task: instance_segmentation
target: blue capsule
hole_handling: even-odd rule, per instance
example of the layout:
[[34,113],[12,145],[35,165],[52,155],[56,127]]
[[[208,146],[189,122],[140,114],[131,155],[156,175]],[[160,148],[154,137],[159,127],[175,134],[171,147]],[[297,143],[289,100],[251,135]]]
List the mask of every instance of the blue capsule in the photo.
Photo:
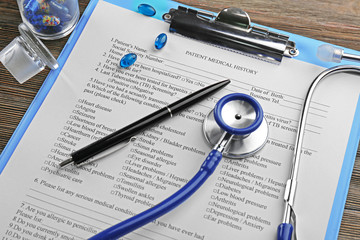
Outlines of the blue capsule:
[[154,16],[156,13],[156,11],[151,5],[147,4],[140,4],[138,7],[138,11],[144,15],[149,16]]
[[134,64],[137,59],[137,55],[133,53],[129,53],[129,54],[124,55],[120,61],[120,65],[121,67],[126,68]]
[[155,48],[157,49],[161,49],[166,45],[167,39],[167,35],[165,33],[161,33],[160,36],[159,34],[155,40]]

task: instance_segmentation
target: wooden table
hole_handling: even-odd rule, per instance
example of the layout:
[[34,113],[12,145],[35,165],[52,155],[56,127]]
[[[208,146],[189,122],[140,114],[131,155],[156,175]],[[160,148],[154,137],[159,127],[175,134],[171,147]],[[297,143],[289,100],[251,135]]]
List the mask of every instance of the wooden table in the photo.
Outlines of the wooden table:
[[[249,14],[253,22],[275,28],[349,48],[360,50],[360,1],[356,0],[339,1],[335,0],[307,0],[303,1],[297,0],[215,0],[211,1],[201,0],[179,0],[181,3],[217,12],[226,7],[232,6],[241,8]],[[50,70],[46,69],[21,86],[6,70],[0,63],[0,151],[2,151]],[[360,154],[359,149],[353,172],[340,232],[339,239],[360,239]],[[17,27],[21,20],[16,1],[12,0],[0,0],[0,49],[4,48],[14,38],[19,35]],[[56,58],[68,39],[64,38],[56,41],[43,41]],[[85,8],[89,0],[79,0],[81,13]]]

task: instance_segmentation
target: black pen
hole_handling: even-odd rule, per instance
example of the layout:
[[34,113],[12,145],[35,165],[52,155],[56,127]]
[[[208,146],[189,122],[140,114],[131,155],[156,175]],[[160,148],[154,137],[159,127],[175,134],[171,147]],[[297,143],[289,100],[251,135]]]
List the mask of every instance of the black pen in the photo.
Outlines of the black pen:
[[176,113],[205,98],[224,87],[225,86],[230,83],[230,80],[224,80],[203,88],[181,99],[142,118],[131,124],[104,137],[99,140],[92,143],[70,154],[70,158],[60,163],[59,166],[62,167],[71,163],[77,165],[102,152],[122,142],[129,140],[136,134],[151,126],[160,121],[168,117],[172,117]]

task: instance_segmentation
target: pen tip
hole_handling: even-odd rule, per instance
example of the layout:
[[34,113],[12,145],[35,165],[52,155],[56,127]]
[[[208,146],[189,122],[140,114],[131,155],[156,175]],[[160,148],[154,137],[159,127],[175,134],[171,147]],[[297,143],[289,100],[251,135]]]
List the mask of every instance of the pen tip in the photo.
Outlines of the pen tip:
[[59,167],[60,165],[60,168],[69,164],[73,162],[73,160],[74,159],[70,158],[66,160],[65,160],[61,162],[60,161]]
[[230,79],[226,79],[222,81],[221,82],[225,84],[228,84],[232,81]]

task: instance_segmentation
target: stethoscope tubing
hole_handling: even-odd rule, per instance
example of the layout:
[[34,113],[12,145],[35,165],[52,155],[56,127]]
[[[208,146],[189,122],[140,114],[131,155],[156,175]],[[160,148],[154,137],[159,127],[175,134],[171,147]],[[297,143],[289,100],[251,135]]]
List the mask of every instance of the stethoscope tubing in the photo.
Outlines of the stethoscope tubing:
[[[219,116],[216,118],[221,120],[216,123],[225,131],[223,135],[204,161],[200,168],[200,169],[192,179],[180,189],[172,195],[155,206],[117,224],[88,239],[90,240],[111,239],[117,239],[151,222],[174,209],[186,200],[197,191],[215,170],[222,158],[222,153],[231,140],[234,134],[248,134],[258,128],[262,121],[263,115],[263,111],[259,103],[251,97],[247,95],[239,93],[234,93],[226,96],[219,100],[215,107],[215,111],[214,116]],[[235,100],[246,101],[252,105],[256,113],[256,119],[253,123],[242,131],[234,131],[234,129],[226,124],[221,117],[222,109],[226,103]]]
[[166,199],[155,206],[143,212],[117,224],[88,239],[91,240],[108,240],[117,239],[137,229],[169,212],[178,206],[186,200],[198,190],[203,184],[207,179],[215,170],[222,158],[222,153],[216,150],[212,150],[208,156],[205,160],[197,173],[187,184],[172,195]]
[[[153,207],[123,221],[109,228],[88,239],[94,240],[107,239],[105,240],[117,239],[151,222],[174,209],[186,200],[198,190],[215,170],[221,160],[223,155],[222,153],[230,142],[234,135],[239,135],[248,134],[251,132],[256,130],[261,124],[263,117],[263,111],[259,103],[253,98],[247,95],[239,93],[234,93],[226,96],[219,100],[215,107],[215,111],[214,113],[215,119],[221,119],[217,122],[224,131],[223,135],[204,161],[199,170],[193,178],[179,190],[169,197]],[[256,113],[256,117],[253,123],[248,127],[240,129],[233,128],[225,123],[221,117],[222,109],[226,103],[235,100],[245,101],[251,104]]]

